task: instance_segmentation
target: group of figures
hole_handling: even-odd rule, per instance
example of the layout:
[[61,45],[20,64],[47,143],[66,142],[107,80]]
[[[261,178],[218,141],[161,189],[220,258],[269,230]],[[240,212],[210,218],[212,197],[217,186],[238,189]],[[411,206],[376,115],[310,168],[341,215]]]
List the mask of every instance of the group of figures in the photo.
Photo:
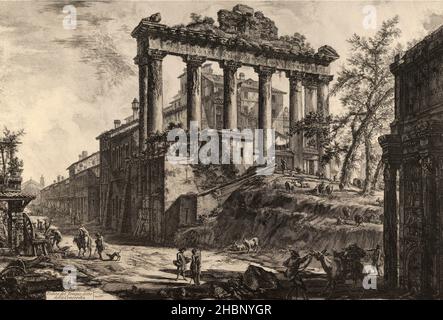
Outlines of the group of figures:
[[[82,224],[78,230],[78,234],[74,237],[73,241],[76,245],[78,249],[78,256],[85,256],[86,252],[89,252],[89,258],[92,254],[92,244],[93,240],[88,231]],[[105,251],[106,248],[103,235],[98,232],[95,235],[95,248],[94,255],[96,252],[101,260],[116,261],[120,261],[121,258],[120,251],[114,251],[110,253]],[[102,257],[104,253],[108,258],[107,260]]]
[[327,285],[324,292],[329,291],[329,296],[335,291],[336,285],[350,279],[354,282],[354,286],[362,282],[364,275],[364,267],[362,259],[369,255],[373,267],[377,270],[377,274],[381,275],[381,249],[379,245],[372,249],[364,250],[355,244],[351,244],[342,251],[333,251],[332,258],[329,254],[326,249],[322,251],[318,251],[310,250],[306,255],[301,256],[299,252],[295,250],[291,250],[291,256],[283,263],[286,268],[285,275],[291,282],[292,286],[286,298],[292,298],[295,290],[295,297],[298,298],[300,293],[303,299],[307,299],[307,288],[303,279],[305,269],[309,266],[313,258],[319,261],[327,276]]
[[190,258],[185,255],[186,248],[180,248],[177,253],[176,260],[173,260],[173,264],[177,267],[177,276],[176,280],[179,280],[179,277],[182,276],[183,280],[187,280],[185,276],[185,273],[187,269],[187,265],[190,261],[190,266],[191,278],[190,283],[194,282],[195,285],[200,285],[201,269],[201,250],[196,248],[192,248],[192,257]]

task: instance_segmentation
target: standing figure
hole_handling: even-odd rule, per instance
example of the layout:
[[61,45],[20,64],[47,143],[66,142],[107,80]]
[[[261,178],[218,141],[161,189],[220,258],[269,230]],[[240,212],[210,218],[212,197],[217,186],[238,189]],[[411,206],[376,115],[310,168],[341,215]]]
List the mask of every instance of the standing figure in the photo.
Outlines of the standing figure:
[[377,244],[375,248],[366,250],[372,252],[371,257],[371,261],[373,266],[375,266],[377,273],[380,277],[381,273],[380,274],[381,269],[381,248],[379,244]]
[[291,250],[291,256],[285,261],[283,265],[287,268],[285,272],[285,276],[292,282],[293,286],[289,292],[286,298],[290,298],[293,291],[296,290],[296,298],[298,298],[298,293],[300,289],[302,294],[302,295],[305,300],[307,300],[307,294],[306,296],[307,289],[304,283],[302,278],[302,274],[303,270],[307,268],[310,263],[312,259],[312,255],[308,254],[302,257],[300,257],[299,253],[295,250]]
[[52,229],[50,236],[52,241],[52,247],[56,246],[59,250],[60,248],[60,246],[59,245],[62,240],[62,236],[61,232],[57,229]]
[[99,256],[100,260],[103,260],[102,254],[105,248],[104,245],[104,240],[103,236],[99,233],[97,233],[95,234],[96,238],[95,242],[96,246],[96,250]]
[[184,253],[187,250],[184,248],[180,248],[176,256],[176,260],[173,261],[174,264],[177,268],[177,276],[176,280],[178,280],[180,275],[182,276],[185,281],[186,279],[184,273],[185,273],[187,261],[185,256]]
[[287,164],[285,159],[281,159],[281,164],[282,174],[284,175],[286,168],[287,168]]
[[78,230],[78,234],[80,237],[84,239],[84,238],[89,237],[89,233],[86,228],[82,225],[81,225]]
[[201,265],[201,251],[195,248],[193,249],[192,250],[192,255],[190,267],[191,273],[191,279],[190,284],[193,280],[196,285],[200,285]]

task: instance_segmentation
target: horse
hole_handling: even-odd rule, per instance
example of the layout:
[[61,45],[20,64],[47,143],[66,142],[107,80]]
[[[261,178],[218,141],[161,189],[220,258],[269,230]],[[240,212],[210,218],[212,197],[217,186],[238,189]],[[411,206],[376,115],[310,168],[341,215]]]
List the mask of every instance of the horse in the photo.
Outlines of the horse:
[[346,270],[345,266],[343,264],[343,260],[338,257],[331,259],[327,256],[327,251],[325,248],[322,252],[314,251],[312,252],[312,256],[316,258],[321,264],[323,269],[327,276],[328,282],[324,292],[329,289],[329,296],[333,293],[335,289],[338,282],[346,280],[348,276],[353,280],[355,287],[359,280],[361,284],[364,276],[363,271],[363,266],[360,261],[354,261],[350,267],[350,270]]
[[73,240],[73,244],[74,242],[77,246],[79,251],[78,255],[80,258],[81,250],[83,250],[83,252],[82,256],[85,256],[87,249],[89,252],[89,258],[91,257],[92,253],[92,240],[90,236],[86,236],[82,237],[80,235],[76,235]]

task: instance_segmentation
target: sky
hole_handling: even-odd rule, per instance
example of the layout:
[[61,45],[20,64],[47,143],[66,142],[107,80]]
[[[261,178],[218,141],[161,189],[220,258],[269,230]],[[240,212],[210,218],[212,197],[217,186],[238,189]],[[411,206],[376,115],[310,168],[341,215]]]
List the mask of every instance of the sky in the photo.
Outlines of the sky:
[[[443,2],[437,1],[256,1],[252,2],[232,1],[64,1],[0,1],[0,127],[6,126],[15,130],[23,128],[26,132],[18,154],[24,161],[24,180],[31,178],[37,180],[42,174],[48,183],[55,179],[57,175],[67,176],[66,168],[77,159],[83,149],[91,153],[98,151],[97,135],[113,127],[113,119],[122,119],[131,114],[131,102],[138,94],[138,78],[133,59],[136,54],[136,41],[129,35],[141,19],[157,12],[161,12],[161,23],[172,25],[189,22],[191,12],[215,18],[219,9],[230,9],[238,3],[246,4],[262,12],[276,23],[280,36],[300,32],[315,49],[325,44],[332,46],[340,54],[340,59],[332,64],[332,74],[336,73],[349,55],[349,46],[346,40],[354,33],[364,36],[372,36],[384,20],[399,14],[402,36],[398,41],[404,45],[414,39],[420,39],[443,23]],[[164,82],[164,99],[165,107],[177,92],[179,85],[177,77],[183,70],[185,65],[179,58],[167,56],[163,62]],[[288,80],[276,73],[273,77],[273,86],[287,92]],[[339,113],[342,108],[338,100],[334,98],[330,101],[332,113]],[[76,24],[72,25],[69,13],[66,6],[74,6],[76,14]],[[247,76],[257,79],[251,68],[243,68],[238,72],[245,72]],[[215,72],[220,72],[218,66],[214,65]]]

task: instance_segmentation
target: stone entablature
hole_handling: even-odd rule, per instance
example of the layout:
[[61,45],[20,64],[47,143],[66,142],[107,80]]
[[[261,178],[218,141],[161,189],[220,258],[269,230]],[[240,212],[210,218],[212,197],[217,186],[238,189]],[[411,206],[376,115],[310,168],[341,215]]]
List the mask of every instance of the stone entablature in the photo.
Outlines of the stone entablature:
[[396,106],[395,110],[396,120],[394,124],[394,129],[397,127],[399,122],[404,122],[405,127],[408,127],[410,122],[415,122],[417,117],[421,118],[431,116],[430,112],[423,116],[428,110],[432,112],[433,117],[440,113],[440,119],[443,111],[443,28],[440,27],[402,55],[397,55],[394,63],[391,64],[391,72],[395,75],[396,91]]
[[[199,24],[200,28],[196,28],[196,25],[188,26],[170,27],[155,21],[150,17],[141,20],[138,26],[132,31],[132,36],[138,40],[138,53],[137,57],[141,57],[146,50],[155,49],[182,56],[189,55],[198,55],[203,56],[210,60],[220,61],[233,60],[249,66],[263,65],[282,70],[295,70],[323,74],[329,74],[328,65],[340,57],[332,47],[325,45],[321,47],[315,52],[312,48],[308,47],[296,37],[286,36],[281,37],[275,36],[264,36],[260,29],[256,31],[262,36],[258,37],[256,32],[248,31],[230,33],[223,20],[220,27],[210,24],[206,24],[206,28],[202,28],[203,22]],[[231,26],[233,30],[243,29],[244,20],[240,20],[238,25]],[[219,11],[219,24],[221,15]],[[225,13],[228,10],[220,10]],[[271,20],[263,16],[263,19]],[[136,58],[137,63],[140,58]]]

